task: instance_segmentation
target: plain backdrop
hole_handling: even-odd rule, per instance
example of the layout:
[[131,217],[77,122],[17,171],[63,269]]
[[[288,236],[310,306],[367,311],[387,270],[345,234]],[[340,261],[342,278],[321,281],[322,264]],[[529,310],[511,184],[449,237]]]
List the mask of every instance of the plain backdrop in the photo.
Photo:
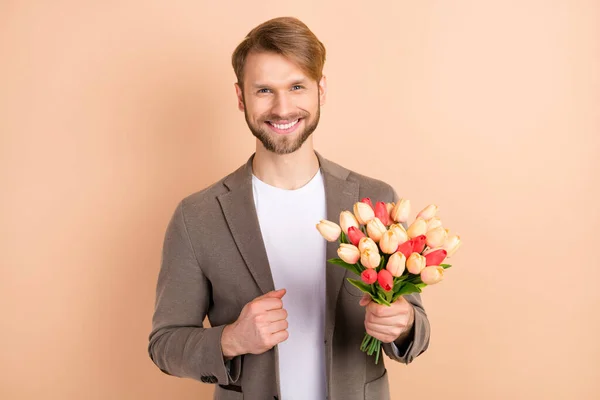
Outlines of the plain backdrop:
[[95,400],[210,399],[212,386],[164,375],[149,360],[147,349],[164,230],[178,200],[216,181],[246,161],[256,145],[236,104],[230,54],[252,27],[275,16],[295,16],[305,21],[327,47],[328,100],[315,135],[315,147],[326,157],[356,171],[388,182],[417,209],[436,202],[444,225],[460,234],[464,242],[443,282],[422,295],[432,326],[430,349],[408,366],[388,362],[393,399],[600,399],[600,310],[598,246],[600,227],[600,2],[579,0],[322,2],[264,1],[31,1],[0,1],[0,268],[0,399],[86,399]]

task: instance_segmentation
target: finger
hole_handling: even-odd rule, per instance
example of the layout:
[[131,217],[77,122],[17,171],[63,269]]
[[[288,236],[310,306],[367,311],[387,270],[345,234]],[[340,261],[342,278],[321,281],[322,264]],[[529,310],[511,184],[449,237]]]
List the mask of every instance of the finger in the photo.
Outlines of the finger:
[[379,317],[395,316],[403,313],[401,308],[390,306],[382,305],[372,302],[367,305],[367,311]]
[[281,299],[275,298],[262,298],[254,301],[254,311],[259,312],[282,309],[283,307],[283,303]]
[[275,333],[271,336],[273,346],[282,342],[288,339],[289,335],[288,331],[286,330],[282,330]]
[[284,309],[278,309],[274,310],[271,310],[266,313],[266,321],[269,322],[274,322],[286,319],[288,315],[287,311]]
[[368,305],[371,301],[371,297],[370,295],[365,293],[360,300],[359,304],[360,306],[364,306]]
[[365,324],[365,328],[369,331],[381,335],[397,337],[401,333],[404,328],[402,327],[384,325],[380,324],[369,323]]
[[286,320],[280,320],[269,324],[267,328],[270,333],[275,333],[280,331],[287,330],[288,326],[288,321]]
[[286,289],[281,289],[277,290],[271,291],[267,293],[256,298],[255,300],[267,298],[276,298],[280,299],[285,295],[286,291]]

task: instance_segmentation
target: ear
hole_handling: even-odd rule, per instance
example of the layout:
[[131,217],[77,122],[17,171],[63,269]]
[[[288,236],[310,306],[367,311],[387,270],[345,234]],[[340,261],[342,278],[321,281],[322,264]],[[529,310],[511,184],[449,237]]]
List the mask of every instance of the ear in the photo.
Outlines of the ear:
[[242,88],[240,87],[238,83],[236,83],[234,84],[236,91],[236,93],[238,101],[238,108],[240,111],[244,111],[244,105]]
[[319,87],[320,105],[323,106],[326,102],[327,86],[326,77],[327,76],[323,75],[319,83]]

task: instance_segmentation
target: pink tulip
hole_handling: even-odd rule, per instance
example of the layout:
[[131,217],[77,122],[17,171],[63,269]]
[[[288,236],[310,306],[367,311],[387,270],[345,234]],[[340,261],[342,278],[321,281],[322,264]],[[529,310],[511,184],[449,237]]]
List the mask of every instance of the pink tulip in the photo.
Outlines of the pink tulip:
[[375,283],[377,280],[378,276],[377,272],[373,269],[365,269],[361,274],[361,278],[363,282],[370,285],[371,284]]
[[360,251],[356,246],[348,244],[342,243],[337,251],[339,258],[349,264],[356,264],[360,258]]
[[389,213],[387,209],[386,203],[380,201],[376,203],[375,210],[375,217],[377,217],[386,227],[391,225],[392,222],[390,218]]
[[432,285],[440,282],[443,278],[444,268],[440,266],[427,266],[421,271],[420,275],[422,282],[428,285]]
[[392,290],[393,288],[393,280],[394,280],[392,275],[388,270],[384,269],[383,269],[379,271],[377,278],[379,284],[383,289],[384,291],[388,292]]
[[348,238],[353,245],[358,246],[359,243],[361,238],[365,237],[365,235],[362,231],[355,227],[352,226],[348,228]]
[[408,240],[398,246],[397,251],[401,253],[407,258],[413,253],[413,244],[414,244],[412,240]]
[[423,254],[426,260],[426,266],[436,265],[440,265],[444,260],[446,258],[447,254],[446,250],[442,249],[433,249],[429,251],[428,251]]
[[327,220],[321,220],[316,226],[320,233],[327,241],[332,242],[337,240],[341,233],[341,229],[339,225]]
[[367,204],[374,210],[374,207],[370,198],[368,197],[361,199],[361,202]]
[[426,244],[426,237],[425,235],[421,235],[411,239],[413,243],[413,252],[422,253]]

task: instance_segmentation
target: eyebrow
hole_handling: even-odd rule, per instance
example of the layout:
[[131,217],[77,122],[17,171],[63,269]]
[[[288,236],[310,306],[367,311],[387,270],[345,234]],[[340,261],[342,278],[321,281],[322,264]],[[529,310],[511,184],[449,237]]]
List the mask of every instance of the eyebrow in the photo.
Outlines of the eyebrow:
[[[304,85],[306,81],[305,78],[294,79],[290,84],[290,86],[299,85]],[[255,83],[251,85],[254,88],[259,88],[270,87],[270,85],[266,84],[259,83]]]

